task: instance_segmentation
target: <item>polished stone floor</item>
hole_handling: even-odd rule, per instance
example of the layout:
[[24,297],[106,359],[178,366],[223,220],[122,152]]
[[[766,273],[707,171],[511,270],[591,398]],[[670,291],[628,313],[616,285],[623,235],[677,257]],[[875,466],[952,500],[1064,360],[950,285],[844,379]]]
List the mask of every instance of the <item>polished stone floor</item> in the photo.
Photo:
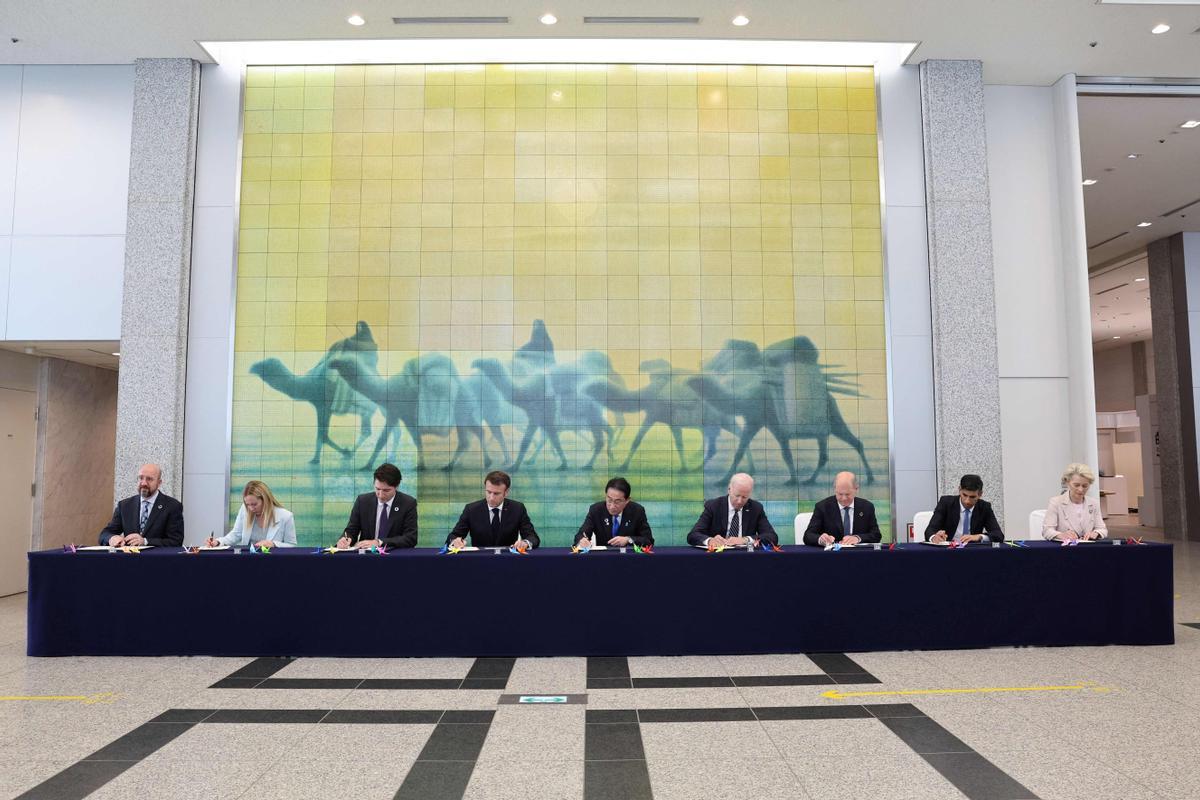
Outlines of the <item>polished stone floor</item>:
[[[1175,545],[1176,645],[1164,647],[1045,648],[731,657],[450,659],[26,658],[24,598],[0,598],[0,797],[75,798],[356,798],[571,800],[693,800],[1023,798],[1086,800],[1200,797],[1200,548]],[[529,695],[560,697],[564,703],[520,703]],[[1086,609],[1048,609],[1047,613],[1086,613]]]

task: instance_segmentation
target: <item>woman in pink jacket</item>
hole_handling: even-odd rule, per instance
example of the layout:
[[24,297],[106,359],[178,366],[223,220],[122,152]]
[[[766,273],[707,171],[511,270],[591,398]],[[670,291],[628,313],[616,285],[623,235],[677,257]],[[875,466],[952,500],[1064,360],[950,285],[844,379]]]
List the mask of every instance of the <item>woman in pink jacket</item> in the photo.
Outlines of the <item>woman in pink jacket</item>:
[[1072,462],[1063,472],[1062,481],[1066,488],[1065,493],[1051,498],[1044,518],[1043,535],[1046,540],[1061,541],[1073,539],[1093,540],[1107,537],[1108,532],[1102,517],[1098,498],[1088,497],[1086,493],[1095,479],[1095,475],[1087,465]]

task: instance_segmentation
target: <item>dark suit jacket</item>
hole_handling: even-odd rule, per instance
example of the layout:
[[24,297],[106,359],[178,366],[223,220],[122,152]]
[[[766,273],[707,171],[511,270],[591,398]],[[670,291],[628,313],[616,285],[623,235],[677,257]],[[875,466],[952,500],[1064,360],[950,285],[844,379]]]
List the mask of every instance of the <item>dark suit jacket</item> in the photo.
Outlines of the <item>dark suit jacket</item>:
[[[939,530],[945,530],[948,537],[952,539],[960,523],[960,498],[956,495],[942,496],[936,505],[932,518],[924,533],[926,542]],[[971,513],[969,533],[974,534],[986,533],[992,541],[1004,541],[1004,536],[990,503],[981,499],[976,504]]]
[[532,548],[537,548],[541,543],[523,504],[510,499],[505,499],[502,508],[498,535],[494,540],[491,533],[490,512],[484,499],[465,505],[459,519],[447,538],[447,544],[456,537],[469,538],[471,545],[478,547],[507,547],[512,545],[520,538],[528,540]]
[[[840,542],[844,535],[840,509],[836,497],[831,496],[820,501],[815,505],[810,523],[804,534],[803,539],[806,545],[819,546],[819,538],[822,533],[828,533]],[[854,500],[852,527],[852,534],[860,537],[863,543],[876,543],[881,541],[881,534],[877,521],[873,504],[859,497]]]
[[[606,545],[612,536],[612,516],[608,512],[605,502],[598,502],[590,506],[584,521],[574,538],[574,544],[578,544],[583,538],[590,538],[594,533],[597,546]],[[654,542],[651,528],[648,523],[644,507],[637,503],[631,501],[625,507],[621,515],[619,535],[630,537],[639,547],[652,546]]]
[[[705,501],[702,513],[687,537],[688,544],[703,545],[707,538],[727,533],[729,510],[728,495]],[[778,536],[767,518],[762,504],[750,498],[742,510],[741,532],[743,536],[756,537],[771,544],[778,544]]]
[[363,540],[380,539],[387,548],[411,548],[416,546],[418,538],[418,512],[416,499],[399,491],[393,498],[389,511],[388,529],[382,537],[376,534],[376,513],[379,501],[373,491],[357,496],[344,533],[355,543]]
[[[179,501],[160,492],[157,497],[148,517],[143,535],[148,544],[158,546],[182,546],[184,539],[184,528],[183,507]],[[138,532],[142,497],[139,494],[120,501],[116,507],[112,519],[99,534],[99,544],[107,545],[111,536]]]

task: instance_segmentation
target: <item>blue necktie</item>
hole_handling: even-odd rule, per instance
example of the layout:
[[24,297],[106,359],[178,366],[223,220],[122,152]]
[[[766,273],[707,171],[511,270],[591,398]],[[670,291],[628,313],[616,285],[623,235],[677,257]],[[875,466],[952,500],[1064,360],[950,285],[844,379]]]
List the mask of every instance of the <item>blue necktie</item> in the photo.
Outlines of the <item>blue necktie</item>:
[[843,510],[843,518],[842,522],[843,526],[843,536],[851,535],[850,530],[850,513],[851,507],[845,507]]
[[617,537],[620,525],[620,519],[619,515],[613,517],[612,522],[612,529],[610,537]]
[[964,537],[970,534],[970,523],[971,509],[964,509],[963,515],[962,532],[959,538]]
[[143,498],[141,512],[139,520],[139,533],[144,533],[146,524],[149,514],[149,501],[144,499]]

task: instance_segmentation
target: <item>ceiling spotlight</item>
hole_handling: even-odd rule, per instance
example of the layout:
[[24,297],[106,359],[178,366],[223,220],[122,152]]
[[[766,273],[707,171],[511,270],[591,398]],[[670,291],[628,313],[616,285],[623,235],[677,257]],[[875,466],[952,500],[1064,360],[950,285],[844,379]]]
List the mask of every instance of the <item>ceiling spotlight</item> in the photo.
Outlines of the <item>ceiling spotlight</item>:
[[1140,157],[1142,155],[1139,153],[1131,153],[1127,155],[1128,160],[1129,159],[1136,159]]
[[115,357],[119,357],[120,356],[120,352],[113,352],[111,355]]
[[358,14],[353,14],[346,19],[347,23],[354,26],[361,26],[365,24],[365,18]]
[[1144,277],[1137,277],[1133,279],[1136,282],[1143,282],[1147,279]]
[[1153,223],[1151,222],[1146,221],[1138,223],[1137,227],[1142,228],[1150,227]]
[[554,14],[550,13],[546,13],[539,18],[540,22],[545,25],[554,25],[558,20]]
[[750,21],[745,15],[739,14],[732,19],[731,22],[734,26],[742,27],[748,25]]
[[1200,120],[1188,120],[1181,124],[1179,128],[1189,129],[1193,128],[1200,127]]
[[1156,25],[1151,29],[1151,33],[1156,35],[1161,34],[1168,32],[1172,28],[1167,24],[1161,23]]
[[1086,179],[1082,181],[1082,186],[1090,186],[1095,185],[1098,181],[1095,179]]
[[1112,339],[1121,339],[1121,336],[1117,335],[1115,336],[1113,336]]

